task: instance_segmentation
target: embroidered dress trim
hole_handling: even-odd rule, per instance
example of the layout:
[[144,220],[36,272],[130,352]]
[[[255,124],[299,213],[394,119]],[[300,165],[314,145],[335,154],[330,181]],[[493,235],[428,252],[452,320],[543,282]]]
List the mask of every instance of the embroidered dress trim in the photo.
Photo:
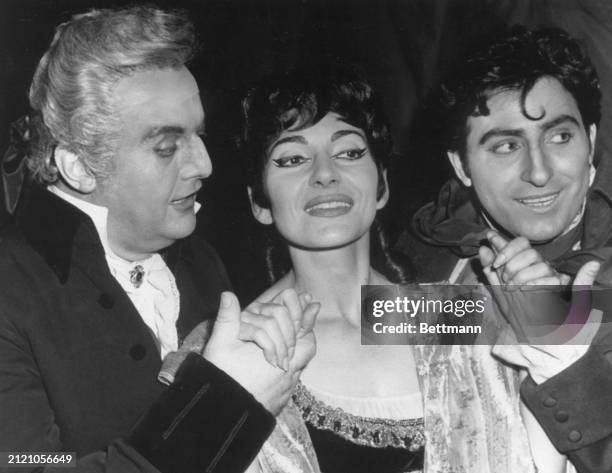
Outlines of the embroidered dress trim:
[[353,415],[340,408],[330,406],[316,399],[303,384],[298,382],[292,398],[295,405],[301,413],[304,420],[319,429],[328,430],[355,444],[379,448],[390,447],[407,449],[412,452],[416,452],[425,446],[424,423],[422,418],[398,420],[372,418]]

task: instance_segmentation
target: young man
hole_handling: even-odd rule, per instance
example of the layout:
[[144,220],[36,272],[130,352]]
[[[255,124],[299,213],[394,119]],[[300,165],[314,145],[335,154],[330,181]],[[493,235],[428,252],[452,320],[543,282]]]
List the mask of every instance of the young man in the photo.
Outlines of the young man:
[[[249,310],[263,315],[253,323],[241,323],[237,299],[231,294],[224,268],[212,249],[194,236],[197,191],[211,171],[211,163],[202,139],[204,116],[197,85],[185,64],[193,53],[193,26],[181,15],[144,6],[118,10],[100,10],[78,15],[58,27],[54,39],[39,64],[30,88],[32,149],[27,165],[41,185],[33,191],[24,218],[1,235],[0,249],[0,452],[76,452],[78,471],[240,472],[246,469],[273,428],[275,416],[286,403],[301,370],[314,354],[314,342],[310,330],[317,307],[294,293],[283,293],[274,304],[253,306]],[[165,360],[184,362],[167,370],[174,382],[166,389],[156,380],[165,356],[178,350],[184,338],[185,346]],[[214,318],[219,306],[217,320],[205,349],[203,320]],[[282,369],[269,365],[256,345],[238,338],[256,341]],[[306,336],[296,337],[301,323]],[[186,353],[192,348],[203,355]]]
[[[595,173],[595,142],[600,113],[600,94],[596,72],[576,41],[560,30],[553,29],[527,30],[516,27],[469,54],[442,88],[448,156],[457,178],[444,186],[437,201],[421,209],[414,217],[413,229],[419,239],[406,234],[400,243],[403,250],[416,257],[417,266],[427,270],[420,277],[429,280],[445,279],[454,282],[486,282],[480,262],[475,257],[488,236],[499,255],[480,250],[498,271],[503,283],[523,284],[525,276],[550,282],[559,276],[548,263],[552,263],[560,271],[574,274],[583,263],[592,259],[604,260],[612,222],[611,181],[607,156],[601,156]],[[612,386],[612,368],[604,355],[610,347],[596,344],[585,355],[586,347],[560,350],[556,363],[543,366],[522,360],[532,376],[522,384],[521,391],[524,399],[558,450],[566,454],[580,471],[609,471],[610,465],[607,442],[612,435],[611,391],[603,387]],[[525,261],[508,257],[520,246],[527,250],[525,258],[533,259],[528,273],[518,271]],[[491,238],[491,228],[511,241],[505,249],[498,236]],[[598,278],[605,282],[610,275],[603,271]],[[530,244],[538,253],[528,249]]]

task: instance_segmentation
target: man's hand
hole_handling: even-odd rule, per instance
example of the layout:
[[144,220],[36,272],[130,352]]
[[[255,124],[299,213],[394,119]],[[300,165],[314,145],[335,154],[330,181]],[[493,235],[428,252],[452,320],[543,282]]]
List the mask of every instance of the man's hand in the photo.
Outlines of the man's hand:
[[[290,327],[283,318],[278,308],[268,309],[259,308],[263,313],[270,314],[262,326],[252,330],[242,324],[240,307],[237,299],[231,292],[223,292],[221,299],[221,306],[209,341],[204,350],[203,356],[233,378],[255,397],[268,411],[275,415],[279,413],[288,401],[292,391],[302,371],[315,354],[316,348],[312,326],[319,309],[319,304],[308,303],[301,316],[293,314],[296,318],[303,320],[307,317],[306,326],[307,331],[296,337],[293,353],[286,365],[286,370],[273,366],[266,361],[256,340],[264,340],[262,344],[272,351],[280,362],[280,356],[287,351],[287,358],[289,350],[282,347],[286,336],[292,340]],[[239,339],[240,335],[248,338],[249,332],[254,343]],[[248,321],[257,316],[251,313],[244,316]]]
[[479,254],[483,270],[489,281],[497,304],[512,330],[504,332],[493,349],[494,354],[507,362],[526,368],[533,379],[540,383],[560,372],[576,361],[586,352],[591,341],[598,330],[601,319],[601,311],[591,311],[589,289],[593,283],[599,268],[599,262],[588,262],[579,271],[574,280],[571,305],[564,304],[559,296],[551,288],[538,290],[536,286],[551,286],[568,285],[570,277],[557,273],[530,245],[527,239],[520,237],[508,242],[492,230],[487,236],[492,248],[481,247]]
[[[513,332],[508,331],[502,334],[497,345],[493,348],[492,353],[509,363],[526,368],[534,381],[539,384],[559,373],[574,363],[586,353],[600,326],[602,319],[602,312],[596,309],[590,310],[590,304],[588,288],[593,284],[599,268],[599,262],[589,262],[581,267],[573,283],[574,290],[570,310],[565,323],[549,334],[546,338],[556,344],[549,345],[537,344],[538,345],[519,344],[517,340],[518,333],[513,325]],[[584,320],[587,313],[589,318]]]
[[485,274],[490,283],[496,285],[567,285],[570,280],[569,276],[557,272],[551,265],[544,261],[539,252],[532,248],[528,239],[524,237],[518,237],[508,242],[496,232],[491,230],[486,234],[491,247],[483,246],[479,248],[479,257]]
[[[572,338],[577,333],[569,333],[567,329],[551,332],[554,327],[566,324],[584,324],[590,311],[590,303],[588,291],[584,291],[584,285],[590,286],[593,282],[599,266],[596,262],[587,263],[581,269],[575,280],[571,307],[567,306],[560,296],[551,288],[538,288],[532,286],[564,286],[569,283],[570,277],[556,272],[530,245],[529,241],[521,236],[509,242],[492,230],[486,234],[492,248],[481,247],[479,251],[480,260],[498,306],[520,342],[545,343],[563,343]],[[552,333],[558,336],[567,331],[569,335],[561,339],[551,338]],[[548,337],[540,339],[543,334]]]

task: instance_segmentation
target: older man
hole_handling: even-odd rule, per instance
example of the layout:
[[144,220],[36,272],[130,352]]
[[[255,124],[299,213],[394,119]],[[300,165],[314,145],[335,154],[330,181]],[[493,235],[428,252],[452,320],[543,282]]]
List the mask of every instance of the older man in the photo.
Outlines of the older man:
[[[58,27],[50,47],[39,63],[30,89],[32,150],[28,165],[40,185],[33,192],[24,218],[2,234],[0,248],[0,451],[18,454],[28,452],[76,452],[79,471],[194,471],[244,472],[273,427],[274,417],[286,402],[301,370],[314,353],[313,335],[295,336],[309,331],[317,308],[292,292],[280,295],[277,303],[250,308],[263,314],[261,326],[241,322],[237,300],[230,292],[224,268],[211,248],[191,235],[196,225],[196,196],[212,165],[201,137],[205,119],[196,82],[185,65],[191,55],[194,37],[192,26],[182,15],[145,7],[118,10],[99,10],[76,16]],[[173,382],[167,390],[156,380],[164,358],[178,349],[186,337],[189,345],[165,360],[181,366],[167,370]],[[214,317],[222,300],[211,339],[204,350],[202,320]],[[2,459],[4,467],[22,458],[31,469],[48,465],[15,456]],[[282,370],[267,363],[256,345],[239,339],[255,340]],[[204,355],[186,353],[192,348]]]
[[[400,244],[404,251],[416,255],[418,265],[428,271],[420,276],[429,279],[446,279],[456,283],[486,281],[476,254],[488,235],[496,253],[481,248],[482,260],[487,263],[486,272],[496,268],[502,283],[522,284],[531,279],[553,284],[560,277],[547,262],[571,274],[588,259],[605,259],[607,250],[601,250],[609,238],[609,224],[612,220],[608,158],[602,156],[597,174],[594,166],[595,142],[600,113],[600,93],[596,72],[576,41],[560,30],[553,29],[527,30],[516,27],[470,53],[442,87],[448,157],[458,179],[444,185],[437,202],[422,208],[414,217],[413,227],[418,239],[406,234]],[[564,347],[556,353],[555,362],[538,363],[541,357],[521,358],[531,375],[520,388],[523,397],[557,448],[571,459],[580,471],[609,471],[611,464],[601,440],[612,436],[612,396],[605,386],[612,386],[612,370],[605,356],[610,344],[598,344],[585,354],[586,346]],[[500,235],[492,237],[491,228],[511,241],[507,245]]]

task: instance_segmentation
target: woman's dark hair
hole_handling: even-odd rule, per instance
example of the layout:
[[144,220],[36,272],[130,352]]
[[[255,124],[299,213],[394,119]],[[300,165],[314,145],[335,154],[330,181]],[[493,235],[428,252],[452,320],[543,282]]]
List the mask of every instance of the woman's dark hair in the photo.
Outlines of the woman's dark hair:
[[503,91],[520,91],[522,112],[525,117],[536,120],[542,118],[529,116],[525,108],[525,99],[539,78],[550,77],[559,81],[575,100],[586,128],[593,124],[598,125],[601,116],[600,107],[601,95],[597,73],[579,43],[566,32],[557,28],[542,28],[530,30],[522,26],[514,26],[492,38],[480,38],[478,47],[471,50],[465,58],[456,64],[441,88],[443,117],[446,123],[445,142],[447,150],[458,152],[465,159],[468,117],[488,115],[487,101],[493,94]]
[[[261,207],[269,208],[269,201],[263,186],[263,176],[271,144],[286,130],[301,130],[316,124],[328,113],[336,113],[347,123],[364,131],[378,174],[377,198],[381,198],[386,191],[383,170],[388,169],[392,154],[392,143],[387,119],[383,111],[382,100],[356,68],[319,68],[315,70],[293,70],[280,75],[269,77],[250,90],[243,102],[244,121],[239,146],[246,164],[248,184],[252,191],[252,201]],[[270,282],[276,281],[291,268],[286,243],[274,228],[268,237],[266,260]],[[373,228],[376,246],[373,255],[384,255],[382,266],[376,268],[392,280],[402,283],[405,279],[402,269],[391,260],[384,234],[376,221]]]

